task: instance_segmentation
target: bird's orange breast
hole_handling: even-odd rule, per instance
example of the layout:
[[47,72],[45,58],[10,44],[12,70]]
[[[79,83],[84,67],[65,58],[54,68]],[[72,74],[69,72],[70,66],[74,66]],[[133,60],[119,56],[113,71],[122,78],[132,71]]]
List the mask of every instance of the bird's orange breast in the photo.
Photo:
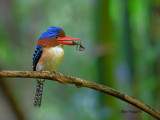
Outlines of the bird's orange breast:
[[58,46],[48,48],[44,48],[43,51],[42,55],[38,63],[37,62],[36,70],[39,71],[48,71],[52,72],[56,70],[58,66],[61,62],[64,56],[64,52],[63,47],[62,45],[58,45]]

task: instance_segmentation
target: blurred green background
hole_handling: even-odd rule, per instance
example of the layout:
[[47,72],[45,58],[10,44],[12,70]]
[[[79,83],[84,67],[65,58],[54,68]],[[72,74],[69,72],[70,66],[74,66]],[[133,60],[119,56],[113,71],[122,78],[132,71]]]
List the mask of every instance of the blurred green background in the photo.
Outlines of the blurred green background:
[[[32,70],[32,58],[39,36],[50,26],[58,26],[64,29],[67,36],[81,38],[82,42],[86,49],[85,51],[81,52],[77,51],[75,46],[71,47],[65,46],[65,56],[57,71],[63,74],[82,78],[91,81],[106,85],[136,98],[154,108],[160,111],[160,95],[158,91],[160,90],[160,16],[160,0],[60,0],[0,0],[0,68],[3,70]],[[51,81],[46,81],[44,85],[44,90],[41,108],[34,108],[33,104],[36,85],[36,80],[30,79],[11,78],[0,81],[0,120],[15,120],[19,119],[28,120],[106,120],[154,120],[154,118],[144,112],[134,114],[132,113],[122,113],[123,110],[130,111],[128,110],[138,111],[138,109],[118,99],[87,88],[82,88],[78,89],[73,85],[66,85]]]

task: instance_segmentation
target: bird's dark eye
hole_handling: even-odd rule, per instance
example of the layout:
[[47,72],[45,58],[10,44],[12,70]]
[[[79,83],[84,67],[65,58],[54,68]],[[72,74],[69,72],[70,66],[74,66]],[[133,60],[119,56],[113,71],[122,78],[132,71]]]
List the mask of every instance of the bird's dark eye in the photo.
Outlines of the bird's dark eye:
[[57,34],[55,37],[58,38]]

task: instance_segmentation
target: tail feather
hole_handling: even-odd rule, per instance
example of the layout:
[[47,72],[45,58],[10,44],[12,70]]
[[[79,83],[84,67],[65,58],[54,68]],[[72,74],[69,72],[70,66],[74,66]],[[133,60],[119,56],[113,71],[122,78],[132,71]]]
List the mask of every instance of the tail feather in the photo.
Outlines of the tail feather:
[[37,79],[37,85],[35,97],[34,104],[35,107],[39,106],[38,107],[42,106],[41,105],[42,96],[43,88],[43,84],[45,80],[43,79]]

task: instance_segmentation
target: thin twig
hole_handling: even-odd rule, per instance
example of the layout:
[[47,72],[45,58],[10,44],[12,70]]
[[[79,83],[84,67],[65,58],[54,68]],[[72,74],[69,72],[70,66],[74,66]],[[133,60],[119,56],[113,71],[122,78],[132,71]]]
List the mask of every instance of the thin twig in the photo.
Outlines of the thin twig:
[[47,71],[46,72],[28,71],[0,71],[0,77],[12,77],[29,78],[41,78],[50,80],[57,81],[61,83],[68,84],[74,84],[78,87],[85,87],[97,90],[98,91],[102,92],[106,94],[108,94],[115,97],[127,102],[135,106],[149,114],[154,117],[158,119],[160,119],[160,112],[139,101],[138,100],[131,97],[126,94],[120,92],[116,90],[103,85],[102,85],[89,81],[83,79],[70,76],[59,74],[61,73],[51,73]]

